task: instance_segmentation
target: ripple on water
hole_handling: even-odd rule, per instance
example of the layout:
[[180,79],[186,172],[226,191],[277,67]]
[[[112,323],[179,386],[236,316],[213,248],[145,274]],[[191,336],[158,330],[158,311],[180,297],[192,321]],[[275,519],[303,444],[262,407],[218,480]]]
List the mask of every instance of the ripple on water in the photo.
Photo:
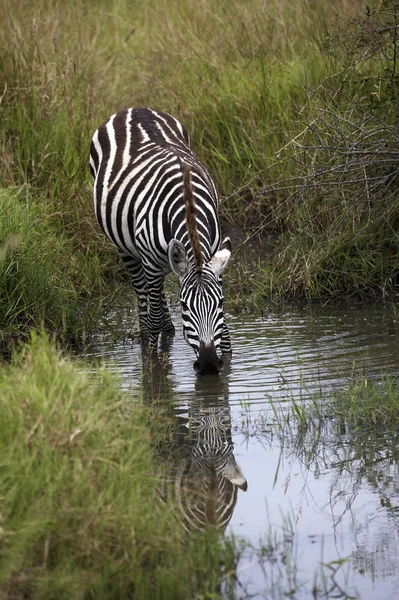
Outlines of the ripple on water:
[[[227,361],[222,375],[228,383],[230,403],[249,402],[259,403],[268,394],[298,394],[305,389],[328,389],[351,379],[357,373],[377,378],[383,370],[395,374],[399,372],[397,325],[394,315],[376,309],[337,310],[330,309],[314,313],[301,311],[269,316],[265,319],[229,316],[233,349],[232,361]],[[141,385],[141,354],[138,343],[133,342],[113,344],[104,340],[90,349],[86,356],[103,356],[111,369],[119,374],[126,385]],[[194,355],[182,338],[180,317],[176,313],[173,318],[177,324],[177,333],[170,347],[168,379],[177,395],[193,392],[195,379],[192,367]]]
[[[259,538],[273,526],[284,528],[288,512],[293,525],[293,534],[287,537],[297,543],[297,558],[301,572],[312,580],[315,565],[350,556],[351,588],[358,590],[358,597],[366,599],[395,598],[399,582],[397,572],[399,540],[399,512],[398,508],[399,472],[395,449],[399,440],[383,439],[356,442],[354,433],[345,429],[326,431],[317,444],[315,456],[311,453],[316,440],[308,440],[309,446],[282,444],[273,433],[245,435],[240,424],[258,411],[269,406],[269,400],[282,403],[290,399],[302,399],[304,394],[316,391],[322,396],[334,388],[344,387],[356,374],[378,379],[382,373],[399,374],[398,322],[390,309],[325,309],[291,311],[263,318],[228,316],[234,353],[230,362],[227,358],[221,377],[195,378],[192,366],[194,355],[182,338],[180,316],[175,314],[177,333],[171,344],[168,360],[151,363],[152,374],[142,373],[140,348],[137,343],[113,344],[105,339],[92,348],[88,356],[103,356],[110,368],[120,375],[123,386],[136,388],[151,396],[160,395],[175,409],[193,448],[195,441],[189,421],[208,424],[221,415],[233,433],[234,453],[230,466],[241,486],[232,503],[233,511],[228,516],[229,528],[258,544]],[[252,565],[250,557],[243,569],[242,579],[255,598],[262,598],[262,570]],[[304,588],[295,598],[309,598],[309,588]],[[216,439],[219,434],[216,425],[212,431]]]

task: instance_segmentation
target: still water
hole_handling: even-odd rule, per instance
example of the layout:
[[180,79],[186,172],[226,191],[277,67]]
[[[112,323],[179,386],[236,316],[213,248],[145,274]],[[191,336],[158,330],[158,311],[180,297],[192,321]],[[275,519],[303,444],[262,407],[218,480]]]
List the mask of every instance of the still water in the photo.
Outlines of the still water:
[[[359,308],[332,309],[321,307],[270,314],[261,319],[248,316],[228,316],[234,354],[219,377],[196,377],[192,367],[194,353],[184,342],[178,313],[173,315],[177,330],[168,352],[149,362],[143,363],[139,344],[133,341],[119,343],[100,338],[91,348],[86,357],[103,357],[107,365],[119,375],[124,386],[147,399],[158,398],[173,411],[176,425],[175,446],[177,460],[174,473],[176,494],[180,494],[181,517],[188,530],[198,529],[207,521],[214,522],[223,530],[249,542],[238,564],[238,580],[235,592],[238,598],[326,598],[399,599],[399,431],[364,435],[332,420],[321,431],[309,429],[306,436],[290,425],[285,432],[276,425],[295,402],[301,404],[314,395],[322,401],[330,395],[346,389],[352,379],[362,376],[379,381],[384,374],[399,375],[399,321],[393,309]],[[196,481],[199,494],[185,494],[188,479]],[[130,319],[129,315],[121,313],[117,318]]]

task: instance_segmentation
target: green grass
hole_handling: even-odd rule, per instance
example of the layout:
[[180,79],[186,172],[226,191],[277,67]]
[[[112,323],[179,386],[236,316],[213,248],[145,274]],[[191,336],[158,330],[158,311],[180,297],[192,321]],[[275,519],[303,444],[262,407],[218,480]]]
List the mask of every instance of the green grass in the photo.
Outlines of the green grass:
[[[169,111],[181,118],[192,133],[195,146],[215,175],[222,190],[230,194],[253,179],[259,183],[269,181],[265,171],[275,161],[274,154],[296,131],[295,115],[307,97],[303,85],[313,86],[331,72],[333,59],[324,57],[318,50],[318,37],[343,8],[351,15],[349,4],[343,0],[321,6],[317,12],[309,2],[253,2],[250,7],[238,1],[222,2],[212,0],[199,4],[189,0],[182,2],[137,2],[133,14],[126,2],[96,2],[89,9],[84,1],[50,3],[42,0],[30,9],[7,1],[2,4],[0,33],[3,49],[0,65],[6,85],[2,102],[3,116],[0,139],[3,146],[4,176],[54,191],[54,202],[68,202],[87,180],[87,157],[91,136],[97,126],[120,107],[147,105]],[[226,216],[242,215],[238,196],[226,209]]]
[[[113,266],[119,262],[94,220],[88,159],[91,136],[100,123],[123,106],[149,106],[171,112],[185,124],[192,136],[194,147],[215,176],[222,198],[221,213],[225,227],[236,226],[275,233],[281,237],[273,253],[260,252],[251,304],[256,307],[272,296],[339,297],[372,291],[375,296],[384,296],[397,264],[397,213],[395,160],[383,161],[382,149],[395,147],[396,98],[395,27],[378,39],[379,27],[392,24],[391,0],[385,0],[376,12],[364,2],[319,2],[316,8],[311,0],[234,1],[175,2],[138,0],[133,11],[127,1],[88,3],[82,0],[51,2],[43,0],[34,3],[5,0],[0,7],[0,78],[4,83],[0,95],[0,186],[28,189],[31,205],[51,216],[45,235],[65,240],[65,255],[86,268],[86,254],[96,255],[104,268],[91,268],[85,273],[98,290],[102,274],[111,273],[110,287],[114,287]],[[356,162],[360,185],[349,184],[353,174],[346,175],[344,154],[348,147],[373,149],[374,159]],[[241,304],[238,286],[231,306]],[[45,309],[47,322],[54,319]],[[382,185],[374,186],[376,176]]]
[[109,292],[104,282],[104,274],[109,263],[88,247],[84,253],[76,250],[74,239],[57,230],[58,213],[49,213],[45,199],[34,198],[27,187],[16,190],[0,190],[0,337],[0,343],[4,345],[11,339],[27,334],[31,327],[43,327],[67,339],[81,340],[97,326],[101,318],[106,315]]
[[331,407],[334,411],[338,418],[345,418],[350,424],[352,428],[358,428],[374,430],[380,428],[395,427],[399,418],[399,381],[393,377],[384,377],[381,383],[363,378],[351,384],[348,391],[335,396]]
[[284,223],[282,238],[271,269],[265,268],[261,274],[266,290],[270,288],[270,280],[283,295],[329,298],[333,297],[382,298],[390,294],[398,263],[398,206],[397,132],[398,94],[397,60],[398,42],[396,34],[399,16],[397,2],[384,0],[375,12],[370,7],[356,20],[331,29],[323,44],[323,51],[335,58],[341,69],[309,93],[308,101],[301,111],[303,128],[280,155],[291,178],[268,186],[262,193],[269,198],[279,192],[283,200],[278,204],[276,218]]
[[91,372],[59,354],[45,335],[33,335],[31,341],[15,354],[11,364],[0,368],[0,471],[0,595],[9,598],[177,598],[212,598],[218,596],[220,585],[234,576],[234,541],[221,542],[216,533],[187,537],[175,514],[174,504],[159,499],[160,469],[153,457],[153,436],[157,436],[157,413],[131,403],[131,398],[121,392],[116,379],[99,366]]
[[342,435],[355,450],[357,445],[363,446],[368,439],[370,452],[384,445],[389,437],[396,438],[399,415],[399,382],[396,377],[386,376],[379,382],[371,380],[363,376],[354,376],[354,381],[338,391],[331,391],[327,394],[308,393],[305,385],[302,398],[293,398],[282,405],[277,404],[270,400],[273,417],[262,414],[256,427],[262,427],[272,421],[282,444],[292,446],[309,458],[319,456],[322,448],[330,446],[331,451],[342,446]]

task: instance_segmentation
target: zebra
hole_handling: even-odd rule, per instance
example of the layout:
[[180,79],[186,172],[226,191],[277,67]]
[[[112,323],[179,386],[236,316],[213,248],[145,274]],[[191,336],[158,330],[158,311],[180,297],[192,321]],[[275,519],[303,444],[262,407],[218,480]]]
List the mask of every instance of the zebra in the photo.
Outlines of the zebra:
[[195,351],[194,369],[199,374],[219,372],[223,365],[218,353],[231,353],[230,335],[223,310],[223,295],[221,275],[231,255],[231,239],[225,238],[222,243],[218,213],[218,195],[211,175],[191,148],[189,133],[178,120],[165,112],[144,108],[131,108],[122,110],[112,116],[97,129],[92,139],[90,153],[90,167],[94,182],[94,201],[96,217],[104,233],[116,246],[122,259],[128,270],[138,299],[140,332],[142,340],[150,351],[156,349],[160,332],[174,334],[174,328],[163,289],[165,275],[172,271],[178,275],[180,283],[179,297],[181,306],[184,339]]

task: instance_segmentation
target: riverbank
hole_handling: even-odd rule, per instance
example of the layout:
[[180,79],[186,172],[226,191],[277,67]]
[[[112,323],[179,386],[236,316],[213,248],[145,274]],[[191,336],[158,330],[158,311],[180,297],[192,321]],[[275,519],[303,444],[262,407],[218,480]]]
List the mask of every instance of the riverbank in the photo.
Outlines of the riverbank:
[[[193,358],[181,351],[185,341],[177,339],[170,358],[155,359],[141,374],[140,351],[127,343],[100,342],[83,360],[60,353],[46,335],[35,335],[0,370],[0,448],[3,456],[0,486],[0,594],[8,599],[148,597],[175,598],[251,597],[251,590],[267,590],[265,597],[278,600],[289,592],[294,598],[333,598],[339,588],[344,597],[371,598],[370,576],[374,586],[381,585],[380,577],[391,579],[388,556],[374,551],[387,524],[395,515],[396,423],[399,415],[396,340],[397,321],[392,314],[362,311],[323,312],[308,315],[303,311],[240,324],[239,316],[231,324],[235,350],[232,362],[217,378],[195,378],[190,369]],[[225,536],[211,528],[195,532],[201,506],[214,497],[203,492],[210,463],[218,466],[218,437],[234,438],[228,472],[241,487],[233,496],[222,494],[227,504],[221,513],[227,520]],[[209,438],[214,444],[206,456],[205,469],[199,467],[205,422]],[[396,529],[391,522],[389,543],[394,545]],[[364,596],[353,591],[359,583],[366,592]],[[368,555],[380,557],[368,567]],[[332,532],[342,541],[337,549]],[[93,357],[102,356],[107,369]],[[213,512],[205,514],[211,526]],[[356,525],[352,541],[351,526]]]
[[273,247],[260,248],[254,270],[237,261],[225,277],[232,307],[242,307],[244,297],[251,296],[250,306],[260,311],[270,298],[340,299],[352,296],[382,300],[388,295],[399,262],[396,139],[397,96],[394,63],[397,42],[394,36],[397,13],[389,1],[375,7],[341,0],[324,4],[315,11],[312,2],[253,2],[250,10],[240,2],[221,4],[212,0],[193,6],[189,0],[183,3],[142,2],[133,15],[124,4],[100,2],[88,11],[85,2],[49,4],[43,1],[28,8],[5,1],[0,8],[1,72],[4,88],[1,93],[0,160],[2,226],[0,240],[1,297],[0,318],[3,342],[42,325],[61,336],[76,340],[101,327],[119,281],[126,281],[118,257],[94,221],[88,163],[89,144],[94,130],[107,117],[124,106],[147,105],[166,110],[180,118],[192,135],[193,145],[214,176],[221,194],[221,216],[224,228],[241,227],[245,239],[273,237]]
[[[91,371],[57,352],[53,343],[44,335],[33,335],[31,341],[15,354],[11,364],[0,368],[0,443],[2,459],[0,489],[0,596],[8,599],[31,598],[143,598],[210,598],[219,595],[222,582],[227,590],[234,577],[235,546],[233,540],[222,541],[216,531],[203,532],[200,539],[195,535],[188,537],[181,523],[176,517],[176,502],[160,498],[159,487],[167,485],[159,463],[154,458],[154,449],[159,432],[157,411],[133,403],[126,392],[122,392],[115,378],[100,366]],[[162,432],[168,423],[161,423]]]

